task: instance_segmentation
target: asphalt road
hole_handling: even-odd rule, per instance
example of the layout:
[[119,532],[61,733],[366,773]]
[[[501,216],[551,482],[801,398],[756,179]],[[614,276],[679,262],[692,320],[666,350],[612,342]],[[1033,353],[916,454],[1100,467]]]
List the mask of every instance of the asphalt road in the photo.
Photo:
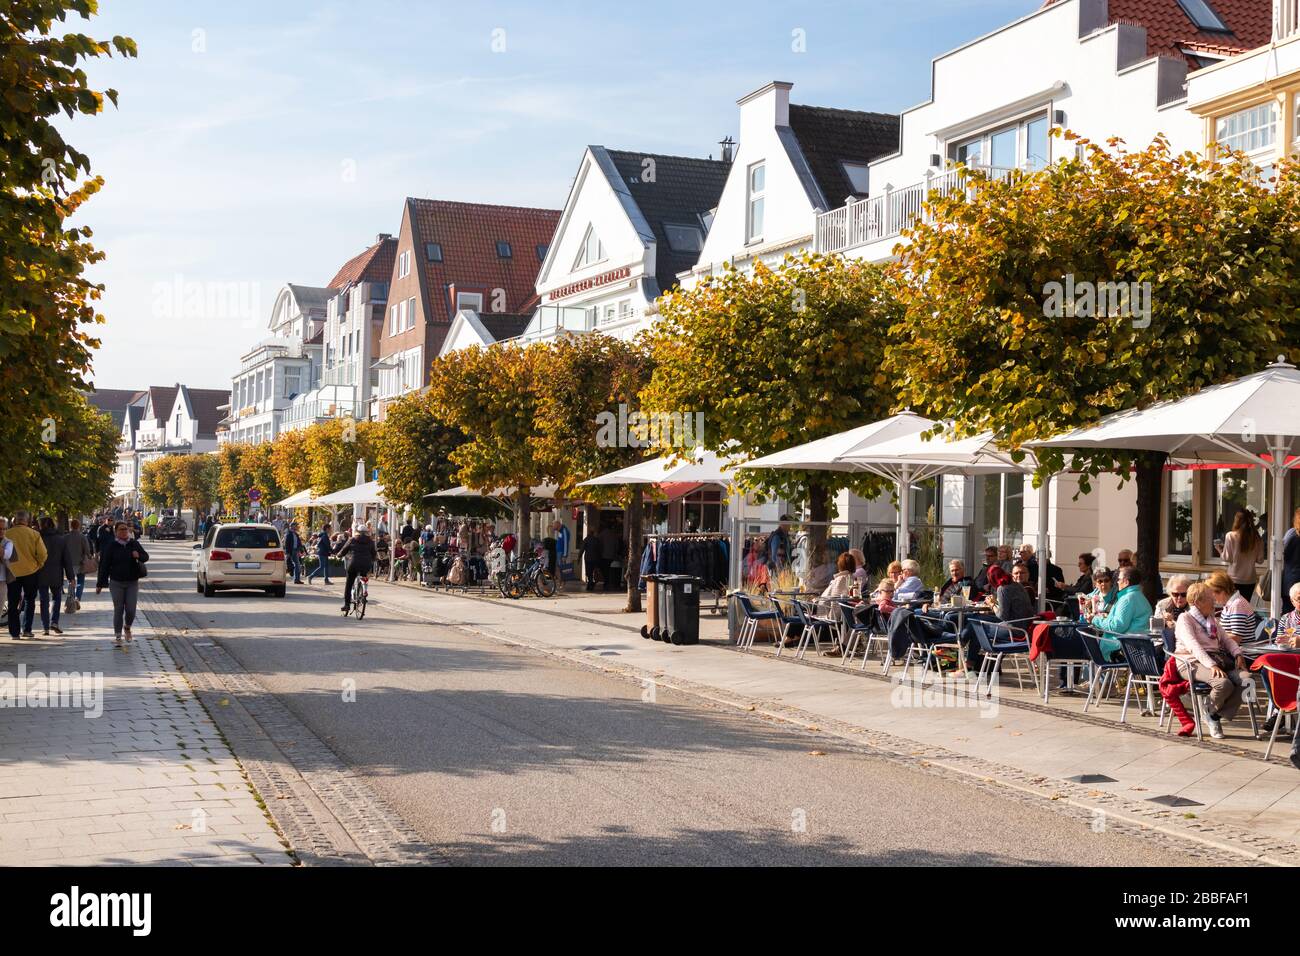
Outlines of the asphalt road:
[[[1124,865],[1165,866],[1202,865],[1203,861],[1149,838],[1111,829],[1096,833],[1085,819],[857,749],[832,738],[708,705],[662,688],[649,703],[640,685],[451,628],[422,623],[383,606],[380,592],[362,623],[340,616],[341,578],[331,588],[292,586],[285,600],[235,592],[205,599],[194,590],[187,545],[153,544],[150,578],[176,607],[185,611],[362,776],[423,836],[462,864],[595,864]],[[354,701],[344,700],[348,681],[356,688]]]

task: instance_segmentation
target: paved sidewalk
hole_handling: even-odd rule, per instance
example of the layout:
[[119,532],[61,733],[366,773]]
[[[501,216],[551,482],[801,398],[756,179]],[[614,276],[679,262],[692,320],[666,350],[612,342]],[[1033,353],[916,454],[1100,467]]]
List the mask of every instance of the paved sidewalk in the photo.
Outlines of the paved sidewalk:
[[143,615],[137,618],[132,645],[121,651],[111,645],[111,602],[107,593],[97,596],[88,587],[81,612],[64,617],[65,635],[42,637],[38,615],[35,640],[11,641],[6,632],[0,638],[0,680],[18,677],[25,665],[30,692],[34,671],[97,675],[67,686],[103,690],[57,707],[0,707],[0,865],[88,865],[123,864],[222,865],[289,865],[293,863],[247,782],[241,768]]
[[[1018,786],[1150,821],[1153,825],[1196,831],[1201,838],[1284,862],[1300,862],[1300,773],[1276,758],[1285,755],[1290,742],[1275,748],[1274,762],[1260,760],[1263,744],[1249,739],[1201,744],[1155,733],[1155,719],[1130,713],[1131,730],[1115,722],[1118,705],[1105,704],[1102,718],[1080,715],[1081,701],[1055,697],[1047,708],[1029,692],[1005,691],[1018,705],[1004,704],[993,713],[969,706],[936,706],[934,700],[901,694],[898,682],[879,679],[879,663],[869,665],[869,675],[834,664],[800,665],[787,654],[776,660],[767,646],[746,654],[719,646],[673,647],[641,639],[631,628],[641,621],[629,615],[601,620],[603,607],[580,610],[580,602],[551,605],[557,613],[538,613],[542,606],[429,593],[413,586],[379,587],[374,596],[388,604],[624,673],[714,696],[750,710],[790,719],[901,752],[918,754]],[[1160,798],[1179,801],[1175,807],[1154,802]],[[1242,722],[1235,722],[1229,732],[1239,734]]]

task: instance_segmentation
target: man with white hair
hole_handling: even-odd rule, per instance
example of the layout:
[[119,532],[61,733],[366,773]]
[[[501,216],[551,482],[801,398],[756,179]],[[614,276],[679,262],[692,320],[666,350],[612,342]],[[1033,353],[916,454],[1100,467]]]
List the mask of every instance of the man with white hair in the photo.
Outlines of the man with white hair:
[[898,604],[914,600],[926,588],[919,575],[921,566],[914,560],[908,559],[901,562],[902,576],[895,589],[894,600]]

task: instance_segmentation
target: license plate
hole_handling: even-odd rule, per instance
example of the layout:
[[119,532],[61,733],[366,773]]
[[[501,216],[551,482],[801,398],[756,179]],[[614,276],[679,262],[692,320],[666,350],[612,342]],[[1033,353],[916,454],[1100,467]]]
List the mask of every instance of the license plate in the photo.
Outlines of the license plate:
[[260,569],[262,563],[258,562],[237,562],[234,567],[238,570],[249,570]]

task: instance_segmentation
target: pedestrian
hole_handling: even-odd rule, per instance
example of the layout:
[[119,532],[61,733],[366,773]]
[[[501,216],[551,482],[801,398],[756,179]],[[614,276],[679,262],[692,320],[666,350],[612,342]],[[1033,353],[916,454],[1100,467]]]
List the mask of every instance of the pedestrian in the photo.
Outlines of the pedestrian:
[[101,593],[107,585],[113,602],[113,625],[115,646],[122,646],[123,636],[128,643],[133,639],[132,630],[137,604],[139,581],[145,574],[145,565],[150,557],[138,540],[132,540],[130,525],[125,521],[118,521],[114,527],[114,538],[99,555],[96,594]]
[[586,585],[586,591],[591,592],[595,590],[596,581],[600,573],[600,543],[598,534],[594,525],[589,525],[587,533],[580,545]]
[[290,571],[293,576],[293,584],[303,584],[301,576],[305,549],[295,521],[289,525],[283,539],[286,557]]
[[7,583],[7,596],[10,610],[8,624],[11,638],[16,640],[22,637],[33,637],[32,629],[38,588],[37,576],[46,559],[46,550],[40,534],[30,527],[30,514],[24,510],[15,512],[11,525],[6,532],[6,538],[13,543],[14,555],[10,560],[8,567],[10,577]]
[[326,522],[316,536],[315,547],[318,562],[316,567],[308,574],[307,581],[309,585],[318,574],[323,574],[324,582],[327,586],[331,584],[329,577],[329,568],[328,564],[330,555],[335,552],[331,541],[330,533],[331,525]]
[[[15,553],[13,544],[5,535],[8,523],[6,518],[0,516],[0,584],[6,585],[6,594],[8,582],[13,579],[9,571],[9,565],[13,558]],[[6,604],[5,615],[5,627],[7,625],[9,614],[17,614],[18,609]]]
[[47,637],[52,629],[56,635],[64,633],[59,625],[65,580],[70,590],[75,589],[75,578],[77,565],[72,562],[67,546],[67,536],[58,530],[53,520],[47,516],[40,519],[40,534],[46,550],[46,558],[37,574],[38,595],[43,633]]
[[96,555],[101,554],[106,547],[114,540],[113,521],[109,517],[105,516],[96,530],[92,541]]
[[350,611],[353,591],[357,577],[361,575],[369,575],[373,569],[377,558],[377,551],[375,543],[370,536],[368,524],[363,523],[356,527],[355,532],[337,553],[345,560],[346,579],[342,610],[345,614]]
[[1227,533],[1220,554],[1227,566],[1227,573],[1236,589],[1247,602],[1252,599],[1258,576],[1257,565],[1264,560],[1264,542],[1257,529],[1254,513],[1248,509],[1241,509],[1235,514],[1232,530]]
[[616,579],[615,564],[620,555],[620,537],[612,523],[606,522],[599,533],[600,547],[601,570],[604,581],[603,590],[607,592],[617,589],[620,582]]
[[80,520],[72,519],[69,523],[69,531],[66,537],[66,546],[69,552],[69,559],[75,571],[75,582],[69,594],[72,600],[72,611],[79,611],[86,575],[97,571],[91,543],[83,532]]

